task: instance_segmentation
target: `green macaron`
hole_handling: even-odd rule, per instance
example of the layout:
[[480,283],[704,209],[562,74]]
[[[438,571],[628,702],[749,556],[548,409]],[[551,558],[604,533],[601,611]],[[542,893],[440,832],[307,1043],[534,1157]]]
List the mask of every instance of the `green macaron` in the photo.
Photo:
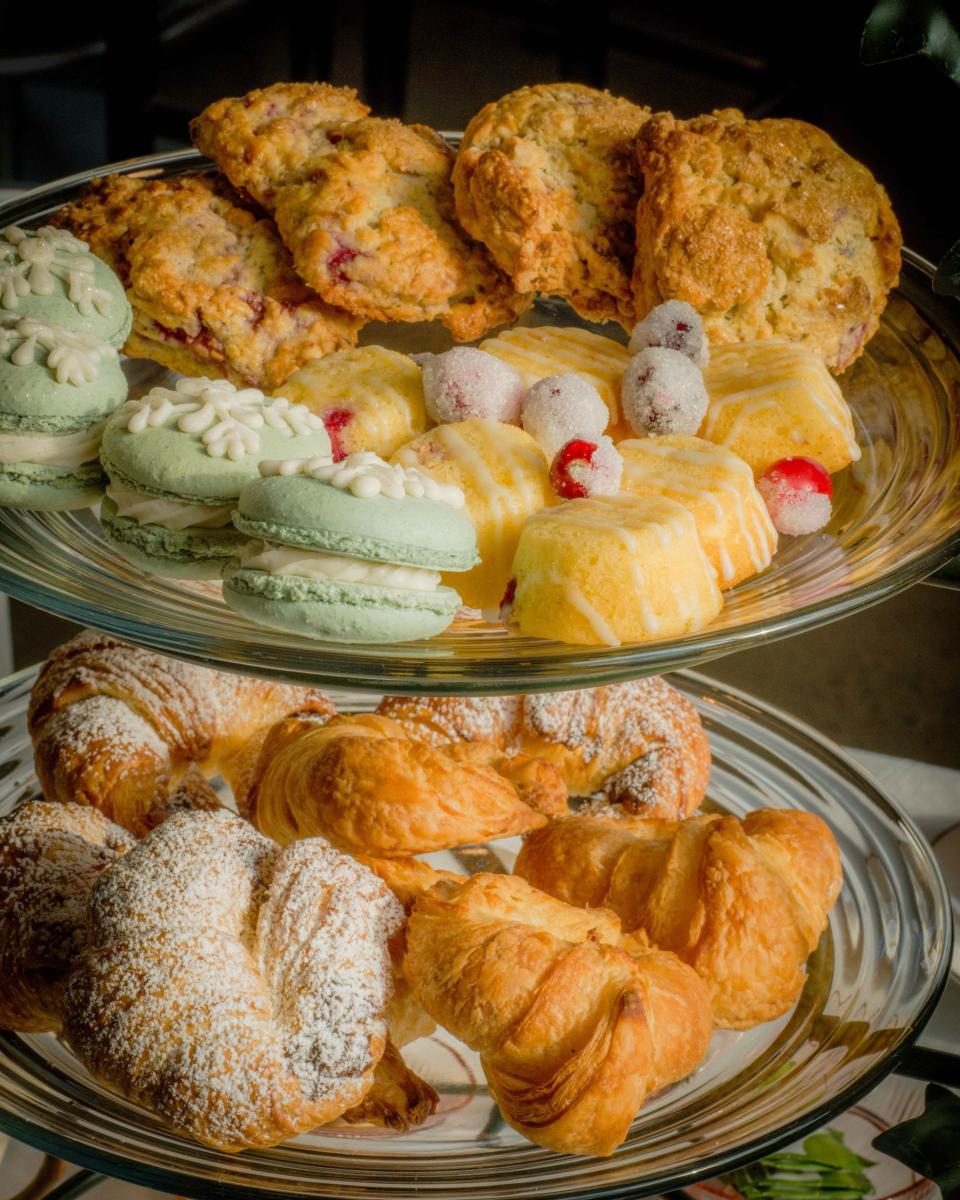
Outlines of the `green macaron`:
[[64,231],[48,226],[33,231],[10,226],[0,232],[0,312],[33,318],[71,331],[88,333],[119,348],[126,340],[132,324],[132,311],[120,281],[109,266],[90,252],[88,245]]
[[128,401],[106,424],[101,447],[101,461],[110,481],[101,519],[105,537],[135,565],[154,574],[216,579],[227,559],[235,556],[241,538],[228,518],[243,487],[259,477],[258,464],[262,458],[330,454],[330,442],[321,420],[303,406],[268,398],[254,388],[239,390],[223,380],[181,379],[175,389],[155,388],[141,399]]
[[[243,489],[234,518],[235,527],[250,540],[243,554],[224,571],[224,597],[229,606],[256,623],[315,637],[344,642],[391,642],[431,637],[448,627],[461,603],[456,591],[440,584],[439,571],[467,571],[478,562],[475,532],[455,488],[435,483],[417,469],[390,467],[370,453],[353,454],[342,464],[327,462],[275,464],[290,473],[268,474]],[[379,492],[366,487],[372,480],[384,482]]]
[[89,334],[61,329],[37,320],[0,312],[0,505],[41,510],[59,510],[86,507],[100,499],[105,481],[99,462],[99,443],[104,420],[126,397],[127,386],[115,346]]

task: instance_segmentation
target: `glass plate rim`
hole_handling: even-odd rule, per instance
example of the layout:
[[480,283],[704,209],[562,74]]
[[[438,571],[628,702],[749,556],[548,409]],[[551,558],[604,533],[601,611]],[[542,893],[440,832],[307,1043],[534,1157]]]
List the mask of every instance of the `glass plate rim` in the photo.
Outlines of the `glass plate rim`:
[[[736,1168],[784,1146],[819,1127],[863,1097],[884,1078],[895,1072],[898,1062],[918,1038],[939,1001],[949,977],[953,934],[946,884],[926,840],[914,819],[889,797],[879,783],[836,742],[806,722],[765,701],[693,670],[675,673],[701,697],[722,700],[742,719],[770,728],[796,745],[813,746],[831,767],[856,780],[864,800],[897,823],[920,853],[935,888],[936,908],[933,916],[943,933],[942,952],[926,988],[926,994],[909,1025],[902,1028],[898,1042],[854,1080],[829,1099],[815,1105],[778,1128],[752,1137],[740,1146],[703,1157],[694,1167],[634,1186],[629,1183],[588,1185],[580,1182],[570,1196],[608,1200],[621,1200],[666,1192]],[[167,1190],[174,1188],[185,1196],[216,1196],[231,1200],[290,1200],[295,1193],[272,1191],[260,1185],[214,1181],[154,1166],[142,1161],[130,1162],[110,1152],[90,1152],[82,1141],[54,1135],[0,1109],[0,1129],[45,1153],[50,1153],[81,1166],[135,1184]],[[0,681],[0,701],[29,684],[39,667],[33,664]],[[534,1195],[519,1184],[509,1185],[517,1195]],[[461,1191],[462,1200],[470,1200],[467,1186]],[[367,692],[353,691],[354,696],[369,698]],[[320,1194],[314,1192],[311,1200],[320,1200]]]
[[[880,576],[853,585],[839,595],[828,595],[803,606],[717,630],[707,629],[686,637],[622,647],[572,646],[554,649],[549,659],[552,676],[531,677],[521,664],[525,654],[519,644],[514,657],[471,661],[452,679],[420,670],[397,674],[403,665],[415,664],[413,654],[387,671],[371,656],[354,663],[344,661],[336,644],[318,643],[317,657],[309,662],[312,681],[323,686],[336,686],[346,670],[357,673],[357,685],[370,692],[382,687],[411,694],[493,694],[535,689],[548,691],[565,686],[557,673],[571,670],[582,685],[634,678],[641,674],[699,664],[738,650],[762,637],[766,641],[780,640],[858,612],[903,591],[939,569],[960,552],[960,522],[953,531]],[[18,600],[83,624],[89,624],[194,661],[207,660],[213,647],[220,663],[229,669],[281,677],[294,671],[289,661],[277,661],[267,645],[257,645],[253,653],[258,661],[243,661],[223,643],[204,630],[176,631],[179,641],[172,646],[164,640],[164,628],[125,614],[122,610],[77,599],[0,563],[0,586]],[[112,170],[124,173],[186,169],[209,161],[193,148],[144,156],[93,168],[38,186],[0,205],[0,225],[13,213]],[[936,305],[948,305],[948,299],[932,292],[933,264],[907,247],[903,251],[904,267],[929,285],[929,294]],[[932,322],[938,336],[945,340],[960,359],[960,308],[955,328],[945,329]],[[449,130],[441,135],[455,145],[461,134]],[[323,658],[325,646],[334,645],[334,657]],[[282,652],[290,659],[297,650],[285,647]]]

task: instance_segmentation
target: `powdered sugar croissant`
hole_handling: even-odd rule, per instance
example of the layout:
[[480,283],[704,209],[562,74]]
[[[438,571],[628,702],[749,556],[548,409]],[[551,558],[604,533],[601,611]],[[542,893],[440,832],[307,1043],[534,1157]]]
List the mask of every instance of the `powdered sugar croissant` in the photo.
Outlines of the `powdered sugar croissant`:
[[257,828],[283,844],[302,836],[320,835],[345,852],[383,858],[398,858],[524,832],[567,812],[566,789],[551,765],[490,752],[488,747],[433,747],[411,737],[399,724],[379,715],[340,716],[321,724],[309,719],[290,718],[277,724],[263,746],[248,799],[248,814]]
[[534,885],[571,904],[608,907],[619,915],[626,930],[641,930],[656,946],[673,951],[696,970],[709,987],[717,1025],[742,1029],[779,1016],[794,1004],[804,983],[806,960],[817,944],[842,883],[840,856],[833,834],[820,817],[803,811],[762,809],[742,818],[705,813],[681,822],[628,819],[614,821],[581,815],[556,822],[528,837],[514,867],[517,873]]
[[709,999],[703,981],[672,954],[640,949],[631,938],[623,938],[617,918],[610,912],[586,912],[558,902],[516,877],[480,874],[461,884],[442,882],[414,903],[408,922],[404,971],[416,998],[436,1020],[480,1054],[490,1089],[508,1123],[533,1142],[548,1148],[578,1154],[610,1154],[624,1138],[636,1112],[649,1094],[693,1071],[706,1054],[711,1028]]
[[328,716],[335,710],[326,698],[312,690],[223,673],[176,660],[95,632],[85,632],[55,650],[42,669],[31,694],[28,716],[38,777],[46,798],[90,805],[138,835],[149,830],[151,809],[162,807],[184,773],[192,766],[209,775],[221,772],[242,798],[252,757],[265,731],[288,712],[308,708]]

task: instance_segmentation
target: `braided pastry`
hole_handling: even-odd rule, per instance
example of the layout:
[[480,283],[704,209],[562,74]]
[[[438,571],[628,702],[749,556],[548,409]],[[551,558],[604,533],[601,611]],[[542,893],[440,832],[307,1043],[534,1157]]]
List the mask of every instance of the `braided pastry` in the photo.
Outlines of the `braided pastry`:
[[36,769],[45,796],[51,800],[73,801],[100,809],[107,817],[140,835],[150,827],[149,811],[164,804],[183,772],[193,763],[205,776],[221,772],[242,796],[252,742],[286,713],[306,707],[330,716],[335,709],[323,696],[310,690],[222,673],[173,659],[95,632],[84,632],[55,650],[41,671],[31,695],[27,721],[34,744]]
[[376,711],[399,722],[413,735],[434,744],[459,741],[488,744],[513,755],[520,753],[551,762],[560,772],[571,794],[586,795],[604,790],[608,802],[627,812],[674,818],[687,816],[699,807],[706,789],[710,763],[709,745],[693,704],[660,677],[651,678],[575,691],[518,697],[427,698],[385,697]]
[[63,999],[63,1032],[70,1045],[95,1076],[158,1114],[178,1131],[223,1150],[271,1145],[340,1116],[367,1096],[386,1043],[385,1011],[392,983],[387,942],[403,921],[401,907],[375,875],[316,838],[280,849],[227,810],[175,813],[113,866],[93,887],[88,910],[89,943],[67,982]]
[[85,912],[89,892],[100,875],[134,844],[132,837],[94,809],[31,801],[0,820],[0,1027],[28,1032],[55,1031],[60,1028],[60,1003],[64,978],[86,942]]
[[548,818],[567,813],[566,791],[557,773],[549,764],[508,758],[485,747],[433,747],[411,737],[400,724],[378,715],[339,716],[324,723],[294,717],[280,722],[266,738],[248,798],[248,815],[259,830],[283,844],[317,833],[345,852],[384,858],[397,858],[525,832],[545,824]]
[[711,1030],[709,998],[700,977],[672,954],[646,950],[621,935],[619,920],[609,911],[584,912],[555,901],[514,876],[476,875],[460,885],[443,882],[415,902],[408,923],[404,971],[417,999],[435,1019],[480,1054],[487,1081],[506,1121],[539,1146],[580,1154],[610,1154],[623,1139],[635,1114],[648,1095],[692,1071],[705,1057]]
[[612,908],[628,931],[641,930],[655,945],[674,952],[707,981],[718,1026],[742,1029],[781,1015],[794,1004],[804,983],[806,959],[815,948],[842,885],[840,855],[832,832],[818,816],[800,811],[765,809],[752,812],[741,820],[733,816],[699,815],[682,822],[630,820],[611,821],[589,816],[570,817],[528,837],[515,864],[515,871],[535,886],[571,904]]

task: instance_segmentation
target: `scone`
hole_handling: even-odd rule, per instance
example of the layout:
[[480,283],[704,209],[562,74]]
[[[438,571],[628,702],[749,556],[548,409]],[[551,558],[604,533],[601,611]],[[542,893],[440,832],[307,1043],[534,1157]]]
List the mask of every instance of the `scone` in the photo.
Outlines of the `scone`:
[[106,424],[101,447],[101,460],[109,480],[100,515],[104,535],[128,561],[150,575],[215,579],[244,540],[232,523],[232,511],[244,485],[258,478],[259,461],[284,455],[329,455],[330,444],[320,417],[282,398],[269,398],[253,388],[239,391],[226,381],[179,379],[175,389],[155,387],[142,398],[129,400]]
[[226,378],[238,385],[274,389],[303,363],[354,344],[361,321],[326,304],[295,276],[290,258],[272,223],[237,204],[222,180],[210,175],[191,175],[151,180],[124,175],[97,180],[86,192],[59,211],[52,219],[88,241],[95,254],[115,269],[125,284],[134,312],[133,326],[124,348],[127,355],[152,359],[182,374]]
[[466,510],[476,530],[480,563],[453,582],[467,606],[482,609],[496,608],[504,596],[520,532],[528,516],[557,501],[550,485],[546,455],[531,436],[514,425],[471,417],[463,421],[438,426],[400,449],[392,460],[406,466],[418,466],[438,480],[457,485],[466,497]]
[[807,347],[775,339],[762,340],[716,347],[703,374],[710,401],[698,435],[723,446],[746,461],[757,476],[779,459],[792,456],[810,457],[820,463],[833,474],[860,458],[851,412],[837,383],[826,368],[820,355]]
[[28,317],[6,314],[0,308],[0,506],[37,510],[58,511],[87,507],[100,499],[105,481],[99,460],[100,443],[106,418],[127,396],[126,380],[114,345],[90,334],[68,330]]
[[[308,92],[292,96],[287,85],[277,85],[284,118],[247,123],[229,116],[247,101],[219,101],[191,124],[192,134],[199,149],[219,162],[235,186],[247,188],[271,212],[302,278],[328,302],[366,319],[413,322],[440,319],[458,340],[475,340],[494,326],[512,321],[530,302],[518,294],[481,245],[466,236],[456,220],[451,179],[453,152],[439,136],[427,127],[374,118],[330,120],[326,107]],[[269,89],[254,94],[254,106],[269,114]],[[255,169],[244,162],[249,153]]]
[[372,345],[336,353],[302,367],[278,390],[278,394],[296,403],[301,403],[322,417],[330,439],[334,458],[341,459],[358,450],[369,450],[384,458],[427,429],[428,421],[424,401],[420,367],[405,355],[378,345]]
[[703,549],[716,571],[721,587],[727,589],[767,568],[777,547],[777,535],[748,463],[722,447],[701,438],[675,435],[622,440],[617,447],[623,461],[621,491],[640,496],[661,496],[687,507],[695,519]]
[[547,326],[519,327],[506,330],[483,342],[480,348],[505,362],[516,370],[528,387],[544,377],[569,373],[579,375],[593,385],[608,407],[609,420],[606,432],[614,441],[633,436],[633,431],[623,416],[620,401],[621,382],[629,357],[626,347],[608,337],[575,327],[559,328]]
[[629,326],[633,313],[630,280],[634,248],[634,220],[641,182],[633,151],[634,138],[651,112],[626,100],[578,84],[562,83],[523,87],[484,107],[467,125],[454,172],[457,213],[466,230],[484,243],[520,292],[534,291],[565,297],[578,312],[592,320],[618,319]]
[[701,315],[713,345],[776,336],[818,351],[833,371],[840,372],[856,359],[877,327],[888,293],[898,280],[902,238],[886,193],[865,167],[843,152],[824,131],[800,121],[784,119],[747,120],[738,110],[726,109],[683,122],[666,113],[657,114],[640,129],[636,149],[645,187],[637,209],[637,236],[633,288],[639,318],[665,299],[688,300]]
[[523,528],[512,567],[516,584],[511,617],[523,633],[568,643],[612,646],[678,637],[701,629],[719,614],[723,603],[714,570],[702,547],[693,515],[681,505],[661,497],[619,496],[574,500],[531,516]]

